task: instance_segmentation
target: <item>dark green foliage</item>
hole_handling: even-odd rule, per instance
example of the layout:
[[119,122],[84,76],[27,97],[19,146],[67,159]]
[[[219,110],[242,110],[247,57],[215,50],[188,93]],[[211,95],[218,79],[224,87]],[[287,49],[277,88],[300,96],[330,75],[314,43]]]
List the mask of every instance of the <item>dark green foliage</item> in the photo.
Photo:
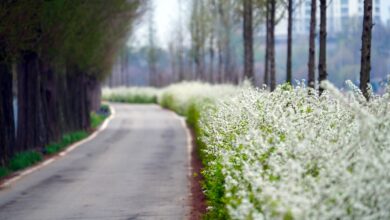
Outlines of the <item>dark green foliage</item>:
[[9,165],[10,170],[15,171],[21,170],[33,165],[41,161],[43,158],[42,154],[36,151],[28,151],[26,152],[18,153],[10,160]]
[[11,171],[7,168],[5,167],[0,167],[0,179],[4,177],[8,176]]
[[104,92],[103,95],[103,99],[107,101],[114,102],[124,103],[135,104],[157,104],[158,100],[158,95],[156,90],[147,88],[143,89],[144,88],[135,88],[123,89],[119,88],[118,90],[113,89],[115,90]]
[[99,114],[103,114],[107,116],[110,114],[110,107],[106,104],[102,104],[99,110]]
[[174,111],[179,114],[181,114],[178,110],[174,108],[174,100],[173,95],[169,94],[165,94],[165,92],[162,96],[162,97],[159,103],[162,107],[173,110]]
[[127,97],[121,96],[114,96],[108,101],[124,103],[137,104],[156,104],[157,102],[157,98],[158,97],[154,96],[138,95],[135,95],[131,96],[125,96]]
[[91,115],[91,127],[94,129],[98,128],[103,122],[107,117],[106,115],[100,114],[99,114],[92,112]]
[[76,132],[64,135],[61,140],[60,142],[51,144],[45,147],[45,153],[51,155],[51,154],[55,154],[59,152],[65,148],[66,147],[87,137],[88,135],[89,134],[85,131],[78,131],[80,132]]
[[[207,167],[210,161],[217,162],[211,166],[215,166],[217,171],[212,173],[203,171],[202,174],[204,177],[203,188],[205,189],[205,193],[207,200],[208,204],[214,208],[209,210],[204,217],[206,219],[228,219],[227,209],[226,209],[224,201],[225,190],[224,189],[224,180],[225,178],[222,172],[222,167],[216,158],[211,158],[203,153],[206,148],[205,143],[201,139],[197,138],[196,141],[198,153],[201,159],[204,166],[204,170],[208,170]],[[199,121],[201,109],[207,106],[212,107],[209,102],[205,101],[201,104],[197,104],[193,103],[189,106],[186,114],[187,122],[193,129],[196,137],[202,136],[202,131],[199,127]]]
[[[49,1],[43,0],[20,0],[16,1],[7,1],[0,3],[0,35],[6,39],[8,55],[12,57],[18,57],[20,51],[32,51],[40,54],[41,58],[52,61],[55,65],[61,65],[65,64],[78,67],[82,71],[97,78],[101,79],[108,73],[113,63],[119,49],[125,42],[130,31],[131,25],[139,13],[139,9],[143,3],[139,0],[112,0],[108,1],[94,0],[53,0]],[[24,25],[15,25],[16,22]]]
[[[203,188],[206,189],[205,195],[206,195],[208,202],[213,208],[212,210],[208,211],[204,217],[206,219],[229,219],[227,210],[224,201],[225,190],[224,189],[224,181],[225,177],[222,173],[222,167],[218,162],[217,167],[217,172],[213,173],[208,173],[204,172],[202,173],[205,179],[203,184]],[[208,162],[207,160],[203,159],[203,163]]]
[[[112,0],[108,1],[92,0],[0,0],[0,66],[9,68],[15,65],[15,73],[17,80],[18,108],[18,128],[15,146],[11,143],[2,144],[0,165],[7,165],[10,158],[15,153],[38,149],[48,144],[61,139],[59,144],[50,144],[47,152],[54,153],[61,149],[69,143],[82,138],[85,134],[79,136],[77,131],[90,128],[90,108],[95,107],[101,98],[96,94],[99,89],[99,83],[110,71],[120,47],[125,44],[133,22],[140,13],[145,1],[137,0]],[[12,110],[12,105],[4,111],[0,108],[0,139],[4,141],[3,134],[8,129],[10,134],[15,134],[9,126],[1,122]],[[96,127],[105,119],[101,116],[93,116],[92,126]],[[10,86],[9,93],[1,103],[13,101],[12,89]],[[14,84],[12,76],[7,78],[1,87]],[[17,160],[18,162],[31,159],[26,157]],[[63,135],[69,132],[73,135]],[[6,92],[1,92],[4,97]]]

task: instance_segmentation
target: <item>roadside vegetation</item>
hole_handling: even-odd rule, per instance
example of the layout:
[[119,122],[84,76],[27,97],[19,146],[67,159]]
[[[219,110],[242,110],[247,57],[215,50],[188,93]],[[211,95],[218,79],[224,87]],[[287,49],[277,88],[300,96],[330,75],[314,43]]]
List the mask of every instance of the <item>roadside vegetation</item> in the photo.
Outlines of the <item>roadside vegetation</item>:
[[157,99],[159,94],[159,90],[154,88],[147,87],[147,88],[138,87],[128,88],[124,87],[120,87],[115,89],[105,88],[103,90],[103,100],[108,100],[114,102],[128,103],[157,104]]
[[209,208],[205,219],[361,219],[365,218],[378,219],[390,219],[390,213],[390,178],[387,171],[390,164],[389,136],[390,128],[390,117],[389,110],[390,89],[383,95],[370,95],[370,102],[365,98],[357,87],[349,82],[350,91],[342,93],[328,82],[324,82],[325,91],[320,97],[317,91],[307,87],[302,83],[294,87],[287,84],[278,86],[273,92],[244,85],[236,87],[228,85],[212,85],[200,83],[184,83],[170,86],[160,91],[159,104],[187,117],[188,123],[194,128],[204,168],[202,173],[205,179],[203,185]]
[[90,117],[91,123],[91,128],[87,130],[82,130],[70,133],[63,135],[60,141],[51,143],[40,149],[31,150],[22,152],[16,154],[10,159],[8,165],[0,167],[0,180],[5,177],[9,176],[14,172],[25,169],[38,163],[42,161],[45,157],[52,156],[62,151],[72,144],[82,140],[88,137],[90,133],[96,130],[108,117],[110,114],[108,105],[102,105],[98,112],[92,112]]

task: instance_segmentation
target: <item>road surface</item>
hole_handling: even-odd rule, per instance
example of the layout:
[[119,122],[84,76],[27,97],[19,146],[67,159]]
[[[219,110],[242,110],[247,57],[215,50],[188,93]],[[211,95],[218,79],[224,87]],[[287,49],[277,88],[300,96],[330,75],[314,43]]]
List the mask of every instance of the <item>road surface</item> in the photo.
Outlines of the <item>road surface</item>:
[[162,109],[155,105],[137,105],[113,104],[117,114],[110,122],[107,128],[94,139],[80,146],[63,157],[37,171],[30,174],[17,181],[7,188],[0,190],[0,220],[7,220],[101,220],[176,219],[185,219],[189,212],[188,201],[189,188],[188,175],[188,153],[186,132],[179,119],[170,112]]

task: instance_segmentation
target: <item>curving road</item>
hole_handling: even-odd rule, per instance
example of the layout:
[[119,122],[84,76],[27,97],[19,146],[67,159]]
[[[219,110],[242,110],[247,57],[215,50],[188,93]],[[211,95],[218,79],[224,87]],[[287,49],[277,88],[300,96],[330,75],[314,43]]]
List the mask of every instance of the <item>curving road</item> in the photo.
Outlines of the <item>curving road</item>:
[[189,167],[186,131],[178,118],[172,113],[154,105],[138,105],[112,104],[117,113],[105,130],[100,133],[97,137],[73,150],[69,154],[13,183],[10,187],[0,190],[0,220],[106,220],[170,219],[186,219],[190,209],[187,200],[189,193],[188,171]]

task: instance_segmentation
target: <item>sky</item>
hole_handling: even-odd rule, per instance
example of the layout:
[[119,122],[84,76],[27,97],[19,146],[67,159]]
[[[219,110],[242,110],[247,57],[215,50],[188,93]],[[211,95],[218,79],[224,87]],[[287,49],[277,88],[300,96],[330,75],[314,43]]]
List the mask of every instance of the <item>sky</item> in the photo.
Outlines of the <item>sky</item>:
[[[156,33],[156,37],[157,45],[161,46],[166,48],[174,29],[173,27],[178,24],[179,16],[179,0],[152,0],[154,9],[154,18]],[[135,25],[133,34],[129,40],[128,45],[135,46],[142,46],[148,43],[148,18],[146,13],[139,23]]]

